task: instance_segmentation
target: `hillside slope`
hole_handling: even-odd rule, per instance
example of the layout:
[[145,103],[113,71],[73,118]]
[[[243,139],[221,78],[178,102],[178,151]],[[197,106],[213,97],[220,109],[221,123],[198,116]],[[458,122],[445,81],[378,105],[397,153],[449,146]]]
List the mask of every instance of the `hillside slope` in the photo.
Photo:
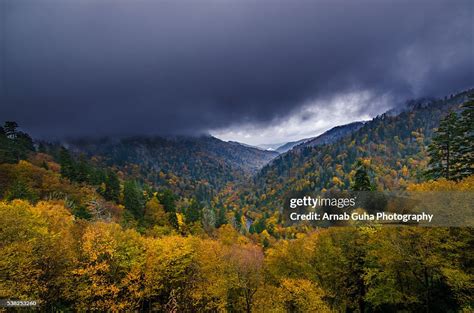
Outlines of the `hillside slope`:
[[219,189],[229,182],[235,182],[242,181],[254,173],[279,154],[275,152],[266,151],[232,142],[225,142],[210,136],[203,136],[199,137],[134,137],[119,139],[104,138],[100,139],[85,139],[69,141],[68,145],[77,152],[83,152],[91,156],[96,156],[108,165],[118,167],[130,174],[136,173],[138,177],[143,177],[160,186],[166,180],[175,178],[183,188],[189,188],[199,182],[208,183],[214,188]]
[[428,104],[425,98],[418,103],[412,101],[409,108],[396,115],[392,111],[387,114],[383,114],[362,125],[355,124],[359,129],[348,136],[343,137],[333,143],[311,146],[311,142],[303,144],[301,148],[292,150],[274,160],[260,171],[255,178],[254,206],[260,208],[275,209],[282,206],[283,200],[290,191],[313,192],[332,188],[342,190],[348,190],[355,171],[356,162],[361,159],[368,163],[371,170],[371,178],[379,189],[387,189],[391,190],[404,188],[408,182],[415,182],[420,180],[427,163],[427,154],[426,149],[431,140],[434,129],[438,127],[440,119],[451,110],[457,110],[472,91],[466,91],[453,96],[448,99],[431,100]]

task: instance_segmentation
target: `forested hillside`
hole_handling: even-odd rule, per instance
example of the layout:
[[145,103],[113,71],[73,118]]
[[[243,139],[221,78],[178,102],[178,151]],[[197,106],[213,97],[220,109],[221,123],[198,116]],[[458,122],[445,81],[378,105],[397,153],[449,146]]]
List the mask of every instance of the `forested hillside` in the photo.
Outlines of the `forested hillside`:
[[470,312],[473,307],[473,257],[474,233],[471,228],[445,228],[357,226],[316,229],[307,224],[288,226],[282,222],[281,208],[286,195],[294,190],[306,193],[343,190],[417,190],[473,192],[474,188],[473,134],[474,102],[468,101],[469,91],[446,99],[415,103],[402,112],[381,115],[341,139],[327,144],[293,150],[273,160],[252,178],[250,174],[275,154],[208,137],[188,139],[140,138],[69,143],[68,147],[35,141],[12,121],[0,127],[0,299],[36,300],[41,311],[111,311],[207,312]]
[[190,196],[197,188],[213,189],[213,191],[222,189],[227,183],[232,182],[236,183],[244,181],[276,156],[277,152],[265,151],[235,143],[225,142],[210,136],[201,136],[199,137],[134,137],[117,140],[106,138],[99,140],[87,139],[68,141],[68,146],[77,153],[85,153],[90,157],[96,157],[104,165],[113,166],[121,169],[129,176],[146,181],[157,186],[165,186],[181,194]]
[[293,150],[277,158],[259,172],[255,179],[255,187],[258,191],[258,197],[265,195],[265,200],[257,203],[258,208],[262,205],[272,205],[278,207],[279,202],[288,190],[294,190],[311,192],[326,189],[349,190],[359,160],[363,160],[370,168],[370,177],[379,190],[393,190],[404,188],[411,182],[418,182],[424,180],[423,174],[428,162],[427,148],[431,141],[432,136],[439,124],[441,119],[451,111],[459,111],[462,104],[467,101],[469,92],[464,92],[445,99],[427,101],[423,100],[418,102],[414,101],[405,110],[398,114],[389,113],[381,115],[362,125],[357,124],[357,130],[331,144],[312,146],[304,143],[302,148]]

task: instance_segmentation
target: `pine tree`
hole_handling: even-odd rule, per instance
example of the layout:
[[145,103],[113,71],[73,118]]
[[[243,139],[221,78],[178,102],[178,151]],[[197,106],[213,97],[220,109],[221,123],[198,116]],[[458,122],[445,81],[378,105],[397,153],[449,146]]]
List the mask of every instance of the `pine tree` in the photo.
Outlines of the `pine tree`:
[[357,163],[357,169],[354,177],[354,181],[352,186],[352,190],[355,191],[365,191],[376,190],[375,186],[371,184],[370,180],[368,175],[366,166],[359,160]]
[[107,174],[105,185],[105,189],[104,198],[107,200],[118,202],[120,194],[120,182],[116,173],[110,170]]
[[197,198],[192,198],[190,204],[185,213],[186,221],[191,222],[196,222],[200,220],[201,218],[202,208],[200,204],[196,199]]
[[59,161],[61,168],[60,172],[62,176],[71,180],[71,181],[75,181],[76,179],[76,172],[75,163],[69,152],[66,148],[62,147],[61,148],[59,157]]
[[216,227],[219,227],[227,223],[226,212],[226,211],[225,207],[221,204],[218,210],[218,213],[216,223]]
[[77,164],[76,171],[76,180],[79,182],[89,182],[91,173],[91,167],[88,163],[84,155],[81,155]]
[[140,189],[135,181],[130,180],[125,182],[124,187],[124,204],[126,209],[133,214],[134,217],[138,219],[142,219],[144,212],[144,202],[143,195]]
[[443,119],[442,119],[434,137],[433,137],[432,142],[428,148],[428,153],[431,158],[429,162],[428,177],[435,179],[443,177],[449,180],[458,178],[459,166],[459,158],[458,145],[455,139],[460,137],[460,131],[457,122],[458,118],[456,112],[451,112]]
[[471,95],[469,101],[465,102],[462,106],[463,110],[458,125],[459,130],[458,135],[456,142],[456,148],[459,154],[459,163],[457,177],[460,179],[474,174],[474,95]]
[[33,141],[29,135],[21,131],[17,131],[18,125],[16,122],[5,122],[3,127],[0,127],[0,163],[16,163],[20,160],[27,159],[29,153],[35,150],[34,146]]
[[15,139],[17,135],[17,133],[16,129],[18,128],[18,124],[16,122],[12,121],[6,121],[3,128],[6,135],[9,139]]
[[160,202],[164,207],[165,211],[168,213],[175,213],[176,211],[176,204],[175,206],[176,197],[171,190],[167,189],[165,189],[157,195]]

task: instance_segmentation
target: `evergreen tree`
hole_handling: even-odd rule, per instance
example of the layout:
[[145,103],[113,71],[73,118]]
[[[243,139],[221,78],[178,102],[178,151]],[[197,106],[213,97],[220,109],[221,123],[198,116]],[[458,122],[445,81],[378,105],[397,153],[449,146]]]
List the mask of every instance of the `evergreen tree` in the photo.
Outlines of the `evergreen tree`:
[[88,163],[84,155],[81,155],[77,164],[76,171],[76,177],[75,177],[77,182],[89,182],[90,180],[91,171],[91,167]]
[[120,194],[120,182],[116,173],[115,172],[110,170],[107,174],[105,185],[105,190],[104,197],[106,200],[118,202]]
[[443,177],[449,180],[458,178],[459,168],[459,145],[455,140],[460,137],[460,130],[457,123],[458,118],[456,112],[450,112],[445,118],[441,120],[439,127],[436,132],[428,149],[428,153],[431,158],[429,162],[429,168],[427,172],[429,178],[435,179]]
[[124,185],[124,204],[126,209],[131,213],[132,213],[135,218],[139,219],[143,219],[144,209],[144,202],[143,195],[140,188],[135,181],[127,180]]
[[201,218],[202,208],[200,204],[196,199],[197,198],[192,198],[190,204],[187,209],[185,213],[186,221],[191,222],[196,222],[200,220]]
[[357,163],[357,169],[354,177],[354,181],[352,186],[352,190],[355,191],[367,191],[376,190],[375,186],[371,184],[367,170],[366,166],[359,160]]
[[227,223],[226,212],[226,211],[225,207],[221,204],[218,210],[218,212],[216,220],[216,227],[219,227]]
[[179,226],[178,221],[176,214],[176,204],[175,206],[176,197],[171,190],[167,189],[165,189],[159,193],[157,197],[159,201],[163,206],[165,211],[168,215],[168,220],[170,224],[171,225],[178,230]]
[[16,129],[18,128],[18,124],[16,122],[12,121],[6,121],[4,124],[4,131],[8,139],[14,139],[17,137],[17,133]]
[[13,157],[12,156],[10,144],[10,140],[9,140],[3,127],[0,127],[0,164],[3,163],[14,163],[15,161]]
[[466,177],[474,174],[474,95],[471,95],[469,101],[465,102],[462,107],[463,110],[459,122],[459,135],[456,141],[456,148],[459,154],[459,163],[457,177],[460,178]]
[[26,184],[23,180],[17,179],[12,185],[8,191],[6,195],[6,199],[9,201],[16,199],[21,199],[28,200],[31,202],[35,202],[39,199],[38,198],[37,194],[31,190],[27,183]]
[[168,213],[175,213],[176,211],[175,200],[176,202],[176,197],[171,190],[167,189],[165,189],[157,195],[160,203],[164,206],[165,211]]
[[76,179],[76,169],[75,162],[71,156],[69,152],[65,147],[61,147],[60,153],[59,156],[59,161],[61,168],[60,172],[62,176],[71,180],[71,181],[75,181]]
[[35,150],[34,146],[33,141],[29,135],[23,132],[17,131],[18,125],[16,122],[5,122],[3,127],[0,127],[0,163],[16,163],[20,160],[27,159],[29,153]]
[[240,231],[242,227],[243,226],[241,222],[242,218],[242,213],[240,211],[236,211],[234,214],[235,224],[235,228]]

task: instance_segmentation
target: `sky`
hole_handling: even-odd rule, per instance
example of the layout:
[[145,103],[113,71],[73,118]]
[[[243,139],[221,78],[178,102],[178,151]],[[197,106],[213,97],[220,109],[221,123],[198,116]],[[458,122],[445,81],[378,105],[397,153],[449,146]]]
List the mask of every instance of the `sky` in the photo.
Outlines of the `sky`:
[[15,120],[36,138],[53,138],[91,136],[164,135],[173,134],[192,135],[211,134],[225,140],[234,140],[250,144],[279,143],[317,135],[333,126],[371,118],[412,98],[445,96],[474,86],[474,2],[469,0],[356,1],[206,0],[198,1],[184,0],[160,1],[136,0],[0,0],[0,120]]

